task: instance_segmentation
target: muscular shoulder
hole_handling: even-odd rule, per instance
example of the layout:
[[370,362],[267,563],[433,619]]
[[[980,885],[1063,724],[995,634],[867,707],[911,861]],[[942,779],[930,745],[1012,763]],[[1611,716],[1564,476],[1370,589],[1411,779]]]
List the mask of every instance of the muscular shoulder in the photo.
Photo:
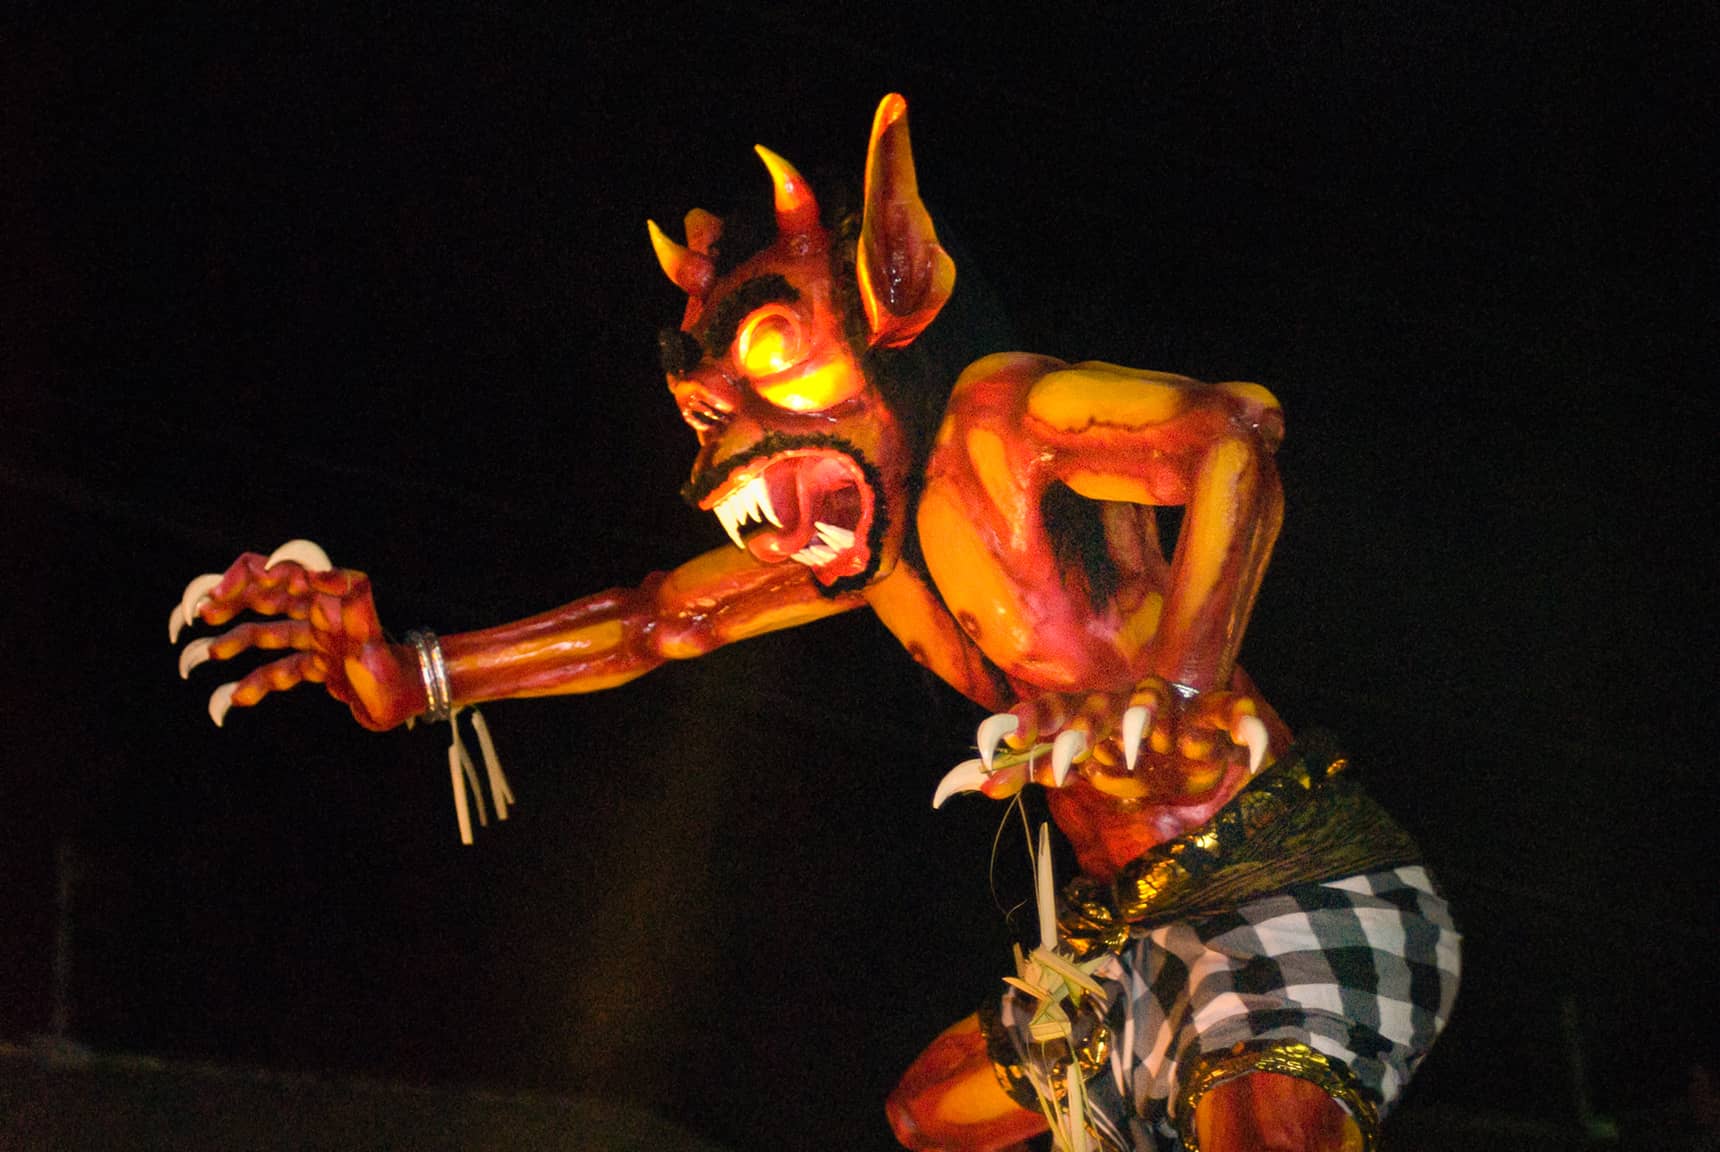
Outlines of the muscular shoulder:
[[1197,414],[1217,417],[1254,430],[1271,447],[1282,437],[1283,419],[1280,404],[1267,387],[1247,382],[1208,383],[1177,374],[1128,367],[1100,361],[1067,362],[1042,355],[1013,352],[990,355],[972,363],[961,375],[952,394],[951,413],[960,419],[1025,424],[1052,435],[1073,435],[1102,430],[1147,432]]
[[1086,361],[1045,373],[1028,389],[1026,415],[1048,428],[1065,433],[1078,433],[1095,426],[1122,429],[1146,429],[1173,422],[1196,411],[1216,411],[1262,431],[1283,426],[1280,405],[1270,391],[1256,383],[1236,382],[1211,384],[1176,374],[1128,367],[1097,361]]

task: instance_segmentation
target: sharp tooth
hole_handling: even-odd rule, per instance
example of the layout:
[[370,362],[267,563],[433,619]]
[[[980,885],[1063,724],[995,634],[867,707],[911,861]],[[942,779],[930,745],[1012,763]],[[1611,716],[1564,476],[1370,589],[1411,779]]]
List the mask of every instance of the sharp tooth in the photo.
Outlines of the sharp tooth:
[[784,527],[773,506],[769,493],[768,487],[762,476],[753,481],[753,485],[757,490],[758,505],[764,516],[772,525],[778,528]]
[[735,514],[727,500],[717,506],[715,511],[725,530],[736,547],[744,550],[744,542],[736,522]]
[[806,565],[815,567],[824,565],[835,559],[839,553],[819,544],[808,544],[799,551],[792,555],[791,559]]
[[734,500],[738,522],[743,525],[758,518],[758,511],[756,497],[753,492],[751,483],[735,494]]
[[822,522],[815,522],[815,528],[820,538],[828,545],[838,551],[845,550],[853,546],[855,537],[853,532],[839,526]]
[[753,480],[748,487],[749,502],[753,510],[754,517],[763,520],[771,519],[766,514],[766,509],[770,507],[768,489],[761,475]]

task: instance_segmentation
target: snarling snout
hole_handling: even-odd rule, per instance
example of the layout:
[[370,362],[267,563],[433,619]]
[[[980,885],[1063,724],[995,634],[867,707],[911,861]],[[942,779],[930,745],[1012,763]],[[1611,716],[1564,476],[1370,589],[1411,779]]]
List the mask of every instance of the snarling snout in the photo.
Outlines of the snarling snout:
[[869,576],[877,565],[877,529],[882,519],[881,497],[874,472],[850,446],[824,437],[785,447],[779,441],[719,465],[710,477],[697,481],[688,495],[700,509],[714,512],[735,545],[767,565],[789,561],[806,565],[826,587],[845,578]]

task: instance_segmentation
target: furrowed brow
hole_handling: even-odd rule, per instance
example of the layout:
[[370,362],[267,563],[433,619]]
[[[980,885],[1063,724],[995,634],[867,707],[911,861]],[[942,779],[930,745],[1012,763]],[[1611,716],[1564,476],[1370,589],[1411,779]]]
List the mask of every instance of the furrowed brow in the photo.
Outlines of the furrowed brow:
[[770,274],[748,280],[723,300],[718,306],[705,333],[703,341],[708,352],[714,356],[721,356],[733,341],[743,319],[758,307],[771,302],[793,303],[799,299],[799,292],[780,274]]

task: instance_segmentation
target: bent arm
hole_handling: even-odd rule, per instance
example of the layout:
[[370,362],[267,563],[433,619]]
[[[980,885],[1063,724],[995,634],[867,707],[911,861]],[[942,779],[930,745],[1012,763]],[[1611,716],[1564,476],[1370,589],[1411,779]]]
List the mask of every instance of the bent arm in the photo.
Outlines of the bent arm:
[[1051,473],[1088,499],[1144,505],[1182,505],[1185,511],[1156,622],[1143,620],[1137,630],[1153,634],[1131,638],[1151,655],[1142,671],[1202,691],[1226,687],[1282,518],[1282,495],[1272,456],[1284,429],[1278,403],[1264,387],[1239,383],[1208,385],[1178,377],[1089,363],[1049,374],[1034,385],[1027,402],[1027,422],[1052,454]]
[[515,623],[441,638],[453,703],[461,706],[490,700],[598,691],[627,683],[671,659],[693,658],[740,639],[806,623],[850,609],[862,602],[857,595],[830,597],[821,594],[806,569],[798,565],[765,566],[733,548],[722,548],[696,558],[669,573],[655,573],[637,587],[611,589]]
[[1167,680],[1204,691],[1227,686],[1258,590],[1282,521],[1282,493],[1271,457],[1253,437],[1238,435],[1219,440],[1203,453],[1194,480],[1171,568],[1171,579],[1151,671]]

